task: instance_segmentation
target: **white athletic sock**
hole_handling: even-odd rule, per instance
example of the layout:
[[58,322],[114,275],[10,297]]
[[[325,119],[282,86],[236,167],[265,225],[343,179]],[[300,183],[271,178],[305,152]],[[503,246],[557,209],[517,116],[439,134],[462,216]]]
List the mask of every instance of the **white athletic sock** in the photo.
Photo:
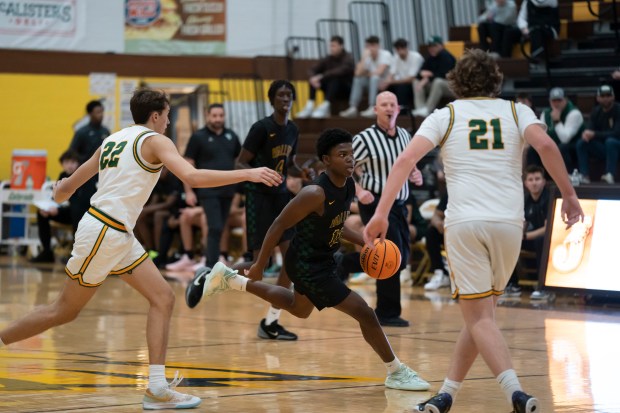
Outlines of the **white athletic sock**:
[[281,309],[275,309],[274,307],[270,306],[266,317],[265,324],[268,325],[272,324],[274,321],[278,321],[281,313]]
[[460,388],[463,382],[459,382],[453,381],[447,378],[445,378],[444,382],[438,393],[438,394],[445,393],[449,393],[453,400],[454,400],[456,395]]
[[149,382],[148,387],[155,395],[160,391],[168,386],[165,376],[165,365],[149,365]]
[[394,360],[385,364],[385,365],[387,369],[388,375],[393,373],[399,370],[401,363],[399,359],[395,356]]
[[519,381],[514,369],[508,369],[497,376],[496,380],[500,385],[506,396],[509,404],[512,404],[512,396],[515,391],[523,391]]
[[228,280],[228,282],[230,286],[233,290],[242,291],[246,291],[246,286],[249,280],[248,278],[242,275],[238,274],[235,276]]

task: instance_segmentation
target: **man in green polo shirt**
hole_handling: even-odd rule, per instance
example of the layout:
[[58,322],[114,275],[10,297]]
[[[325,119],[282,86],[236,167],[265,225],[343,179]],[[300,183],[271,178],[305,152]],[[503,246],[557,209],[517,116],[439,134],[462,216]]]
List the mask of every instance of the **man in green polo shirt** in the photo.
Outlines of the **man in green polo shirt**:
[[[561,153],[568,172],[570,173],[576,166],[576,144],[585,128],[584,119],[580,110],[571,101],[566,98],[564,89],[557,87],[550,90],[549,95],[549,99],[550,107],[544,109],[539,119],[547,125],[547,133],[559,147]],[[530,147],[527,152],[527,164],[530,165],[534,164],[542,166],[542,162],[536,152]]]

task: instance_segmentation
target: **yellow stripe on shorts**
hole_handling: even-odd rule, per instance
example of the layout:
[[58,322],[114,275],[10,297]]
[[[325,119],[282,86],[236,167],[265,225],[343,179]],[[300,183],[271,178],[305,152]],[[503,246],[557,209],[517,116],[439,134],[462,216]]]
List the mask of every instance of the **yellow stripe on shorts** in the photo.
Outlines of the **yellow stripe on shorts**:
[[78,274],[84,274],[93,257],[95,256],[102,242],[106,232],[107,232],[108,227],[104,226],[101,231],[91,251],[85,260],[82,266],[78,272]]
[[112,228],[121,232],[127,232],[126,228],[123,223],[111,217],[102,211],[96,208],[91,206],[88,211],[88,213],[106,225]]
[[113,271],[112,271],[108,274],[112,275],[119,275],[127,273],[134,269],[136,267],[148,258],[148,253],[145,252],[144,254],[133,263],[126,267],[119,270]]
[[85,272],[92,259],[96,254],[101,245],[106,232],[107,232],[108,226],[103,226],[103,227],[91,251],[85,260],[80,269],[76,274],[72,274],[69,269],[65,266],[65,271],[68,276],[73,280],[77,280],[81,286],[90,287],[96,287],[102,284],[102,282],[97,284],[91,284],[85,283],[83,279],[83,275]]
[[78,281],[81,286],[88,287],[96,287],[100,286],[103,282],[103,281],[97,284],[88,284],[84,282],[82,278],[82,274],[71,274],[71,273],[67,267],[65,267],[65,272],[71,279],[76,280]]
[[500,295],[503,293],[494,290],[490,290],[482,293],[468,294],[459,294],[458,296],[459,298],[467,300],[480,299],[492,296],[493,295]]

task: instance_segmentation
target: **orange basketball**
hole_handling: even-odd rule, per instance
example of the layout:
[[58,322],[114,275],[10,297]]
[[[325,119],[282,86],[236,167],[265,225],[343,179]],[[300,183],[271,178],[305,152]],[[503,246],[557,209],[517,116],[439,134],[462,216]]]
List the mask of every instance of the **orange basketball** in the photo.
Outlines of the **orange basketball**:
[[368,246],[364,246],[360,254],[360,263],[365,273],[376,279],[386,279],[394,275],[398,270],[401,264],[401,253],[397,246],[391,241],[386,239],[382,244],[378,238],[374,242],[375,248],[371,250]]

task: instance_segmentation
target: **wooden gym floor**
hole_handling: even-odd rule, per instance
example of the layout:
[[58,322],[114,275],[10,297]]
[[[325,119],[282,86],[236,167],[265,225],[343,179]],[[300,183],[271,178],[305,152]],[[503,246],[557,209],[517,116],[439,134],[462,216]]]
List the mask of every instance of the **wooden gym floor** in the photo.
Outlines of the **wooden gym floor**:
[[[296,319],[288,314],[283,315],[281,323],[301,336],[298,342],[265,341],[256,337],[257,324],[266,312],[267,304],[248,294],[229,291],[190,311],[184,304],[184,284],[171,281],[177,296],[169,343],[167,374],[170,380],[177,369],[187,378],[180,389],[203,398],[203,404],[194,411],[275,413],[346,412],[395,413],[412,412],[415,404],[433,393],[396,391],[384,388],[385,369],[380,360],[363,340],[355,322],[334,310],[315,311],[307,320]],[[147,303],[119,278],[110,277],[75,321],[25,341],[0,349],[0,412],[141,412],[141,401],[148,374],[147,352],[144,335]],[[559,298],[553,303],[533,307],[526,292],[522,299],[508,300],[498,310],[498,320],[512,353],[515,366],[525,389],[541,399],[542,412],[620,412],[617,380],[620,364],[618,345],[620,337],[619,309],[587,308],[573,299]],[[442,383],[461,322],[458,304],[450,300],[447,291],[429,294],[420,287],[402,289],[403,316],[413,324],[408,328],[387,328],[386,332],[398,357],[432,383],[432,392],[437,391]],[[0,257],[0,327],[54,298],[66,277],[62,265],[34,267],[18,259]],[[511,411],[492,375],[480,359],[475,364],[451,412],[475,412],[506,413]],[[374,305],[374,286],[365,285],[353,287]]]

